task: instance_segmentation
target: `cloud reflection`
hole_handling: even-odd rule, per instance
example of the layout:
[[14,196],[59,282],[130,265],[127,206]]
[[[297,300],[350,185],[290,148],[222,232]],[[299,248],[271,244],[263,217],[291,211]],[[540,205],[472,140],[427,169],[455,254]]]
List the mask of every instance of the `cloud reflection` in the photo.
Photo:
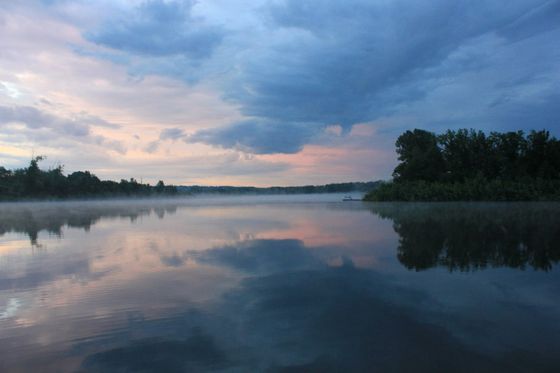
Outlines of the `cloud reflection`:
[[[55,250],[50,240],[44,239],[50,250],[35,255],[26,249],[9,257],[9,271],[0,276],[0,310],[13,309],[16,293],[20,308],[0,321],[7,347],[0,350],[1,369],[33,371],[47,366],[53,370],[84,371],[246,371],[267,372],[349,371],[500,372],[549,371],[560,364],[555,348],[560,340],[557,274],[552,260],[558,207],[550,204],[464,205],[378,204],[310,203],[249,203],[246,199],[216,200],[196,204],[173,201],[143,201],[136,204],[119,202],[18,205],[23,212],[0,215],[4,232],[26,235],[42,227],[63,233]],[[546,251],[552,271],[519,271],[519,263],[539,255],[519,256],[518,238],[535,252]],[[468,274],[444,271],[434,267],[451,262],[459,269],[485,268]],[[62,229],[67,226],[90,229],[89,234]],[[365,257],[379,264],[365,268],[359,265]],[[407,270],[409,264],[426,270],[419,272]],[[445,248],[453,253],[439,252],[442,236]],[[428,229],[439,239],[425,238]],[[496,236],[494,241],[487,240],[486,233]],[[513,234],[498,235],[501,228]],[[29,229],[25,221],[35,221]]]
[[[145,320],[130,325],[129,333],[156,335],[163,333],[169,336],[156,339],[150,337],[125,343],[109,342],[115,346],[104,350],[100,345],[89,345],[88,350],[98,350],[85,359],[82,367],[87,370],[134,371],[145,369],[179,371],[196,368],[231,371],[308,372],[368,371],[373,367],[380,371],[453,372],[497,372],[501,371],[520,372],[527,370],[544,371],[558,362],[557,358],[543,363],[543,370],[533,365],[538,353],[530,350],[515,360],[502,356],[479,351],[452,335],[451,331],[432,323],[425,322],[419,304],[432,301],[427,293],[408,290],[396,285],[386,276],[348,266],[341,268],[328,268],[317,270],[305,270],[249,277],[238,287],[224,294],[222,298],[168,319]],[[169,322],[173,322],[180,331],[168,332]],[[176,339],[181,330],[186,334],[185,339]],[[198,331],[205,331],[203,336],[197,335]]]

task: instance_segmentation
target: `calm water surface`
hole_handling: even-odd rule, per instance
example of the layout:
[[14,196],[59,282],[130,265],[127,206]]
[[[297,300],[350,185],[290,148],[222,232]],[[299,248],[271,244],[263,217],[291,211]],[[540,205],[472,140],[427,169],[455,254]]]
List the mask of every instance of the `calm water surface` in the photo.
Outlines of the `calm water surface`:
[[560,204],[372,204],[340,201],[341,195],[320,196],[199,198],[170,201],[130,201],[0,204],[0,372],[117,372],[142,371],[172,372],[195,371],[258,372],[558,372],[560,365]]

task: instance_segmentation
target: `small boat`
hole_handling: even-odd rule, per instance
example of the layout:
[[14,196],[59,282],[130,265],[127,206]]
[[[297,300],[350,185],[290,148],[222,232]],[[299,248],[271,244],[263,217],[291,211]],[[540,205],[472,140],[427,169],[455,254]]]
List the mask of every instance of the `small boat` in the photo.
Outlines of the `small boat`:
[[344,196],[342,200],[345,201],[352,201],[354,200],[351,196],[345,195],[347,196]]

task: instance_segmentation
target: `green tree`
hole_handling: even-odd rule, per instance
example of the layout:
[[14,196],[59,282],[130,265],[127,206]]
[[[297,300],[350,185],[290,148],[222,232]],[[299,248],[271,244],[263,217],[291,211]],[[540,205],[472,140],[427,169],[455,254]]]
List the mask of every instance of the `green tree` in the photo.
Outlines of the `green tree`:
[[461,182],[474,177],[491,177],[494,170],[492,166],[492,148],[484,133],[480,131],[462,129],[457,131],[448,130],[445,134],[439,136],[438,140],[441,147],[445,166],[445,180],[450,181],[459,181]]
[[67,196],[68,192],[68,179],[64,176],[63,171],[63,167],[64,166],[60,165],[52,169],[51,169],[45,173],[45,190],[47,194],[53,196],[62,197]]
[[44,190],[44,181],[42,177],[42,172],[37,164],[46,158],[43,156],[36,156],[30,161],[30,165],[25,171],[25,193],[28,195],[39,195],[43,194]]
[[94,194],[100,191],[100,185],[101,183],[99,179],[88,171],[78,171],[73,173],[68,176],[68,186],[71,194],[76,195],[85,195]]
[[437,136],[433,133],[423,130],[415,129],[412,131],[407,131],[398,138],[396,142],[396,151],[399,156],[398,158],[401,162],[395,169],[393,175],[396,181],[407,181],[414,180],[435,181],[441,179],[444,164],[443,159],[438,143]]
[[163,181],[161,180],[159,180],[155,187],[156,192],[159,194],[163,193],[165,190],[165,185]]
[[558,140],[553,137],[551,138],[549,131],[543,130],[539,131],[531,131],[527,137],[527,147],[525,159],[526,168],[530,176],[545,179],[551,179],[558,178],[560,169],[558,155]]
[[491,171],[494,176],[505,180],[510,180],[517,179],[526,175],[525,165],[522,163],[526,152],[527,144],[523,131],[509,132],[504,133],[492,132],[488,137],[488,141],[493,151],[493,167]]
[[422,201],[479,200],[560,200],[560,142],[546,130],[531,131],[526,137],[522,131],[501,133],[493,132],[488,135],[480,131],[462,129],[455,131],[449,131],[438,136],[423,130],[406,131],[399,137],[396,144],[400,162],[394,170],[394,182],[384,184],[366,195],[365,199],[381,201],[394,200]]

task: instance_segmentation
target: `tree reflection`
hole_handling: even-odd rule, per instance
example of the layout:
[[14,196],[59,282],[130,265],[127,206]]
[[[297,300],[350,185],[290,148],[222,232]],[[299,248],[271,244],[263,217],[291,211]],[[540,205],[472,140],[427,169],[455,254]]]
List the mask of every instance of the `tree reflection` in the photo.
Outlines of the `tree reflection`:
[[111,203],[83,203],[79,204],[67,203],[52,205],[47,203],[31,204],[16,204],[3,206],[0,212],[0,236],[10,232],[23,233],[27,234],[32,246],[38,246],[38,233],[43,231],[56,236],[61,236],[63,227],[81,228],[87,231],[101,219],[110,218],[120,218],[129,219],[133,222],[140,217],[154,213],[161,219],[167,214],[172,214],[176,212],[177,204],[163,204],[156,202],[152,205],[148,202],[138,204],[122,202],[113,202]]
[[528,203],[510,204],[488,203],[467,204],[455,203],[382,203],[370,206],[373,212],[383,218],[390,219],[394,222],[394,230],[399,236],[398,259],[405,267],[419,271],[437,266],[445,266],[451,271],[457,270],[464,271],[475,270],[490,267],[533,268],[537,270],[550,270],[560,259],[560,204]]

